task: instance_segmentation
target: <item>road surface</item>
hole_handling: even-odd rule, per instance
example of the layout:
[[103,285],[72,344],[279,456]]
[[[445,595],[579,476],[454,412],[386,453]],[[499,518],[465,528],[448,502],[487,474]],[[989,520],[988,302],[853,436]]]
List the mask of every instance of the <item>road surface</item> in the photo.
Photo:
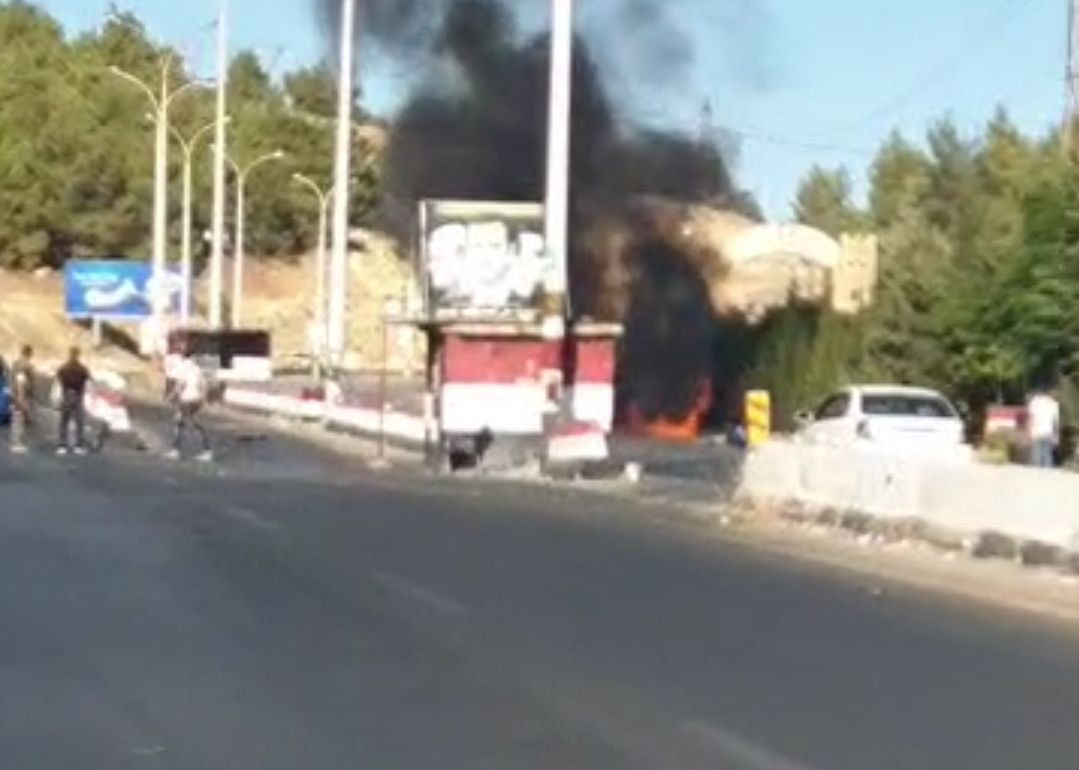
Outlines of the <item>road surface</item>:
[[611,501],[534,488],[516,491],[476,484],[432,484],[404,475],[370,476],[352,462],[278,436],[253,441],[230,427],[217,466],[176,465],[121,449],[102,459],[0,458],[0,765],[21,770],[217,769],[566,770],[718,768],[722,770],[1074,770],[1079,764],[1079,648],[1074,639],[1016,618],[967,613],[929,598],[871,591],[854,582],[651,521]]

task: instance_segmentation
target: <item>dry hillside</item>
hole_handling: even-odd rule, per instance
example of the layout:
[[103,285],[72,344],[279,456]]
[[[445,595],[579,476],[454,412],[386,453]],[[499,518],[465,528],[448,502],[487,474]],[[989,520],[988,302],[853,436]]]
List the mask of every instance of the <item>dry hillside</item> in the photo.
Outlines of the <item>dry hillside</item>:
[[[378,235],[364,234],[361,239],[363,248],[351,254],[349,304],[349,334],[350,350],[346,362],[348,368],[375,369],[381,366],[383,351],[383,317],[388,309],[398,316],[418,295],[412,267],[399,257],[391,241]],[[312,254],[294,261],[252,261],[246,275],[243,326],[268,329],[273,333],[275,357],[280,364],[305,357],[311,349],[309,334],[313,318],[315,282],[315,262]],[[423,346],[420,336],[406,327],[390,326],[386,335],[388,368],[395,371],[414,370],[423,366]]]
[[[147,363],[115,344],[108,344],[100,351],[93,351],[90,330],[69,322],[63,312],[63,276],[49,270],[33,274],[0,272],[0,355],[11,358],[22,344],[33,344],[43,362],[60,361],[70,346],[77,345],[87,351],[89,362],[127,373],[144,372]],[[383,316],[388,309],[398,316],[417,294],[411,268],[397,256],[390,241],[380,236],[365,236],[363,249],[352,254],[349,308],[351,350],[345,364],[350,368],[380,368],[383,357]],[[249,261],[245,285],[244,326],[269,329],[273,334],[275,358],[279,365],[299,360],[311,350],[309,336],[314,300],[314,259],[310,255],[291,261]],[[387,365],[394,371],[410,371],[422,367],[423,347],[420,336],[406,327],[390,326],[386,338]],[[137,344],[138,332],[134,327],[108,330],[110,341]],[[205,297],[205,275],[197,290],[200,300]],[[231,277],[231,264],[226,266],[226,275]]]
[[[72,345],[85,349],[88,361],[94,366],[104,366],[121,373],[132,374],[143,371],[145,365],[138,357],[113,344],[106,345],[101,351],[93,351],[90,331],[68,321],[63,311],[62,275],[47,270],[31,274],[0,271],[0,354],[10,361],[22,345],[27,344],[34,346],[39,361],[44,365],[60,361]],[[126,330],[113,330],[122,333]]]

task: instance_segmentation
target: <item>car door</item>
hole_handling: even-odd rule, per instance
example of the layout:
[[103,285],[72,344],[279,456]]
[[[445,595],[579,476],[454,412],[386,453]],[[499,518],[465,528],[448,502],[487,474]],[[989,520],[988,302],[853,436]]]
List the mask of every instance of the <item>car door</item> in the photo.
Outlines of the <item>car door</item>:
[[841,392],[832,395],[822,403],[815,413],[813,421],[807,430],[807,437],[810,442],[826,444],[848,443],[852,440],[853,434],[850,428],[850,413],[853,399],[849,392]]

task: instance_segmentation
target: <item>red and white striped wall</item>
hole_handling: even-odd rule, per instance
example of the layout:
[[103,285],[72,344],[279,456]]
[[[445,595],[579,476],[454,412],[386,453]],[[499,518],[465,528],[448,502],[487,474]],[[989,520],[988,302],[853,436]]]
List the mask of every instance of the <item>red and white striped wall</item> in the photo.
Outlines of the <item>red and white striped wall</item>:
[[569,343],[571,354],[567,365],[563,362],[564,342],[544,340],[533,336],[493,337],[448,334],[441,351],[440,426],[445,434],[474,434],[486,429],[496,434],[523,436],[542,435],[545,416],[557,408],[563,386],[572,407],[574,420],[597,425],[606,433],[613,425],[614,403],[615,339],[584,339]]

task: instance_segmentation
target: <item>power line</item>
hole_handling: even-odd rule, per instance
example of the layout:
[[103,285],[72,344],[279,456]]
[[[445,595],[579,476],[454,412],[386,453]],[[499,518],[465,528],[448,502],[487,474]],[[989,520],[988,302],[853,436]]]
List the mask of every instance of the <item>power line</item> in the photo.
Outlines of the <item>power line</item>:
[[[990,33],[1008,16],[1020,0],[1000,0],[955,51],[926,70],[907,87],[860,119],[837,130],[841,133],[846,133],[855,128],[861,127],[901,108],[923,91],[939,86],[967,57],[990,42],[992,38]],[[724,125],[721,129],[732,136],[747,141],[794,148],[810,151],[870,158],[876,156],[878,150],[829,141],[805,140]],[[1075,72],[1076,117],[1079,118],[1079,37],[1077,37]],[[1034,3],[1025,3],[1023,8],[1033,7]],[[1068,0],[1074,3],[1079,0]]]
[[773,145],[790,147],[805,150],[853,156],[872,157],[876,155],[877,150],[864,147],[821,142],[807,141],[724,125],[719,128],[728,135],[747,141]]
[[[946,80],[968,56],[989,43],[992,38],[990,33],[994,31],[1020,0],[1000,0],[953,53],[928,68],[906,88],[873,110],[864,118],[841,130],[856,128],[872,122],[901,108],[921,92],[938,86]],[[1024,8],[1034,7],[1034,3],[1025,3]]]

